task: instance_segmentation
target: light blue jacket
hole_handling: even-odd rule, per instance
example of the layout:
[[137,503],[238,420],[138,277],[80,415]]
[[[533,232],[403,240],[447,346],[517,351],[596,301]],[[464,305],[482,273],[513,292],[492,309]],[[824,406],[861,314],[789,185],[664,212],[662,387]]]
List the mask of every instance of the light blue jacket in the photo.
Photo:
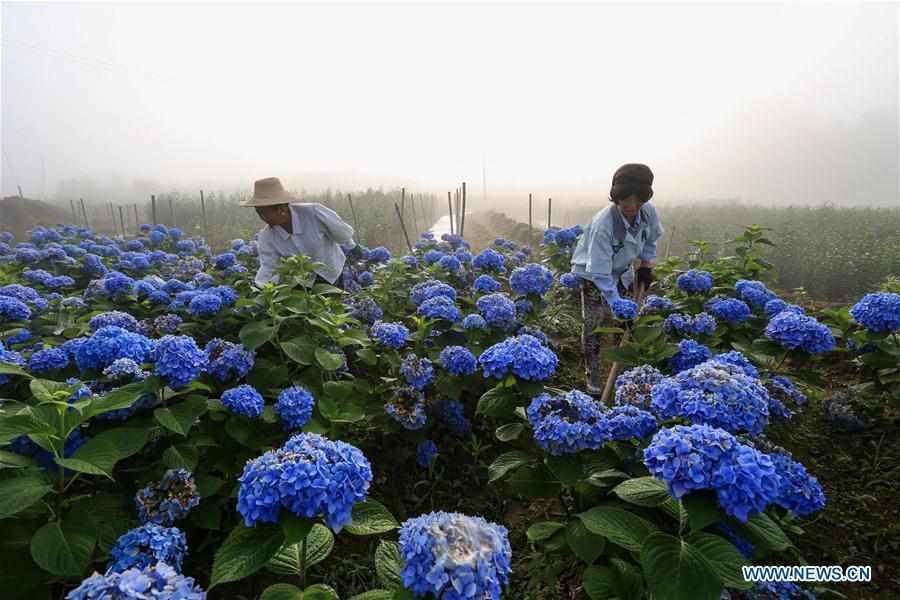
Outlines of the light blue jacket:
[[572,258],[572,272],[596,284],[608,303],[620,297],[616,286],[619,280],[626,289],[634,280],[633,262],[638,258],[649,261],[656,257],[656,243],[664,232],[655,207],[649,201],[642,206],[633,226],[628,223],[613,203],[594,215],[584,228],[584,232],[575,248]]

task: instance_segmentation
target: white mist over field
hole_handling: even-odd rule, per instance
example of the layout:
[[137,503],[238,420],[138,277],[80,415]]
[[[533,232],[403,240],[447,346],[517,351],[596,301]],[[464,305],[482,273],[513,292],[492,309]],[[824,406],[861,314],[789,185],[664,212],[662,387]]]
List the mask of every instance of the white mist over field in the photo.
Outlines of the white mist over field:
[[614,169],[626,162],[646,162],[655,172],[657,202],[719,198],[778,204],[899,205],[900,187],[898,3],[894,2],[841,3],[706,3],[658,2],[551,4],[485,3],[3,3],[2,8],[2,194],[61,200],[114,195],[128,202],[146,199],[153,191],[248,190],[256,178],[279,175],[288,186],[313,192],[330,187],[345,190],[400,186],[443,195],[466,180],[473,210],[528,196],[573,204],[603,201]]

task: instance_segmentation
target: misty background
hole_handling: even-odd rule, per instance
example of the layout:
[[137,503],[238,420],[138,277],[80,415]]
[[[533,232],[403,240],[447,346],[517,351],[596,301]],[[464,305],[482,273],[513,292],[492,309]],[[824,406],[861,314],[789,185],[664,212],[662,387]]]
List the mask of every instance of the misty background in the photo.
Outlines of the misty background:
[[443,197],[466,180],[471,210],[519,204],[530,192],[563,208],[604,203],[614,169],[626,162],[646,162],[656,173],[654,202],[661,204],[714,199],[779,205],[823,203],[896,207],[900,199],[898,3],[894,2],[844,3],[599,3],[595,4],[201,3],[2,3],[2,193],[64,202],[84,196],[86,202],[146,202],[151,193],[211,190],[247,192],[256,178],[279,175],[289,188],[315,193],[325,190],[402,187]]

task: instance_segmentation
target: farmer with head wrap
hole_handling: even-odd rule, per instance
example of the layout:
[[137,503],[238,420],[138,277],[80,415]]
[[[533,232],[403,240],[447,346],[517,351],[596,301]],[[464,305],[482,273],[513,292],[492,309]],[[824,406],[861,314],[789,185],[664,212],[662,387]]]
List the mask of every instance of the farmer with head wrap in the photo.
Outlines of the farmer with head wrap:
[[345,256],[339,244],[355,245],[352,239],[354,230],[332,210],[318,203],[298,203],[299,198],[285,189],[278,178],[272,177],[255,181],[253,197],[240,201],[241,206],[254,207],[258,215],[267,225],[257,234],[257,241],[260,266],[255,278],[257,282],[278,281],[274,271],[283,259],[295,255],[304,255],[325,266],[315,269],[317,280],[342,287],[342,271],[345,261]]
[[[614,173],[609,199],[612,203],[595,214],[587,224],[572,256],[572,272],[582,277],[582,296],[583,320],[582,341],[585,355],[587,375],[587,393],[594,395],[602,394],[604,386],[601,357],[601,334],[593,334],[594,329],[603,324],[607,306],[634,286],[635,281],[647,288],[653,280],[651,261],[656,255],[656,243],[664,232],[654,206],[648,202],[652,196],[653,173],[647,165],[630,163],[622,166]],[[636,273],[633,264],[638,258],[641,262]]]

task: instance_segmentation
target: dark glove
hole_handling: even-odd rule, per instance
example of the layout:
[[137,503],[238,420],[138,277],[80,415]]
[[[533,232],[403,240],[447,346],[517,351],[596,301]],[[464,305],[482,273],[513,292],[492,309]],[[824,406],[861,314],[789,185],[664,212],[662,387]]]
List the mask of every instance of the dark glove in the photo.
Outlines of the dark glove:
[[636,282],[639,287],[642,283],[645,290],[649,288],[654,280],[651,267],[639,267],[636,272]]

